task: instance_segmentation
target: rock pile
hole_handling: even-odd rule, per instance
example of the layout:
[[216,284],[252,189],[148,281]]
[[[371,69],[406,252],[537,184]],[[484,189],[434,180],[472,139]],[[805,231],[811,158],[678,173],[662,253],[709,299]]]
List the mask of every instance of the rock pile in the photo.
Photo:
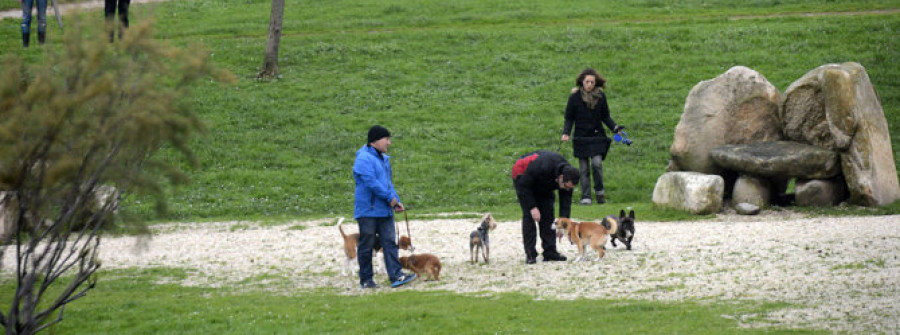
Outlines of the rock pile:
[[[900,198],[900,191],[887,122],[877,95],[864,68],[858,63],[849,62],[841,64],[827,64],[814,69],[790,85],[783,95],[758,72],[743,66],[736,66],[716,78],[699,83],[690,92],[670,150],[671,159],[665,175],[659,177],[652,200],[658,205],[703,214],[719,212],[726,201],[699,200],[691,194],[715,194],[719,186],[712,183],[686,183],[674,173],[686,171],[718,176],[724,181],[723,197],[736,205],[743,203],[763,208],[774,203],[785,205],[793,199],[800,206],[832,206],[844,201],[863,206],[878,206],[890,204]],[[784,194],[791,180],[795,186],[794,194]],[[693,180],[703,179],[692,175]]]

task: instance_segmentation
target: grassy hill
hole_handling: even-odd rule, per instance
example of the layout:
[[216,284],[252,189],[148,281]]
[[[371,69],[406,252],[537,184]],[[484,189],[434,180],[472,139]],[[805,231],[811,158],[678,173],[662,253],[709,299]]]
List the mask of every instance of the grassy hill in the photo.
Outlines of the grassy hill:
[[[508,172],[515,157],[536,149],[559,150],[572,160],[571,146],[559,144],[565,100],[578,72],[590,65],[607,77],[607,92],[614,119],[627,127],[633,146],[615,145],[604,165],[609,204],[601,206],[574,206],[574,217],[593,218],[633,205],[640,220],[685,219],[686,214],[654,209],[649,199],[657,177],[664,172],[674,131],[690,88],[739,64],[757,70],[782,91],[812,68],[828,63],[855,61],[865,66],[881,100],[891,130],[900,128],[900,4],[895,0],[667,0],[593,1],[425,0],[287,1],[280,57],[281,78],[269,81],[255,80],[265,49],[270,0],[181,0],[148,5],[132,4],[132,22],[156,21],[157,36],[178,45],[206,44],[215,62],[237,74],[240,82],[228,86],[211,82],[198,85],[192,102],[211,130],[194,143],[201,166],[191,171],[192,184],[170,190],[170,214],[156,217],[146,199],[133,198],[123,210],[154,220],[211,220],[232,219],[283,220],[352,214],[353,181],[350,173],[355,151],[364,144],[367,127],[379,123],[392,130],[395,183],[412,217],[452,211],[467,213],[490,211],[505,221],[520,216]],[[292,284],[293,274],[273,275],[264,272],[237,285],[205,287],[192,280],[197,269],[150,266],[138,269],[103,269],[96,289],[66,309],[65,320],[50,332],[105,334],[396,333],[414,331],[429,333],[491,332],[585,333],[585,324],[596,324],[609,333],[671,334],[822,333],[829,329],[786,329],[801,326],[764,323],[767,315],[803,307],[780,296],[759,297],[755,300],[712,299],[675,301],[624,301],[611,291],[609,300],[552,300],[524,293],[471,295],[413,290],[359,294],[335,288],[310,291]],[[0,20],[0,57],[16,53],[31,63],[40,61],[46,51],[63,48],[61,34],[51,20],[48,46],[21,49],[19,19]],[[877,209],[800,210],[854,215],[900,213],[900,203]],[[102,24],[101,9],[65,16],[65,24]],[[659,279],[658,260],[641,265],[646,281]],[[842,260],[842,254],[806,244],[803,251]],[[0,281],[0,301],[8,301],[15,281]],[[831,271],[865,271],[869,261]],[[885,257],[877,256],[870,266],[885,267]],[[897,162],[900,134],[892,137]],[[842,321],[866,323],[847,314]],[[314,273],[330,279],[337,274]]]
[[[211,130],[195,144],[202,165],[191,172],[192,184],[171,190],[170,214],[155,218],[145,200],[132,200],[129,211],[158,220],[201,220],[231,218],[270,219],[351,215],[353,198],[352,162],[369,126],[381,123],[393,132],[394,182],[411,215],[450,211],[494,212],[509,220],[520,215],[508,174],[515,157],[535,149],[560,150],[575,164],[570,145],[559,143],[566,97],[579,71],[590,65],[607,78],[607,93],[614,120],[627,127],[634,146],[614,145],[604,166],[608,205],[575,208],[575,217],[598,217],[631,205],[647,218],[669,218],[683,215],[654,209],[649,201],[656,179],[664,172],[674,131],[691,87],[741,64],[758,71],[782,91],[812,68],[828,63],[855,61],[865,66],[880,97],[891,130],[900,126],[900,5],[895,1],[665,1],[661,0],[572,2],[564,1],[289,1],[285,10],[279,65],[282,77],[271,81],[254,80],[263,57],[270,0],[196,0],[132,6],[132,21],[155,20],[158,37],[177,44],[202,43],[208,47],[214,61],[242,78],[231,86],[209,83],[196,87],[194,103]],[[0,54],[19,53],[32,60],[41,58],[42,48],[21,49],[17,20],[5,20]],[[99,23],[99,13],[84,13],[82,22]],[[61,39],[52,26],[50,48],[59,48]],[[895,204],[874,213],[900,213]],[[892,137],[896,160],[900,136]],[[852,208],[851,213],[870,212]]]

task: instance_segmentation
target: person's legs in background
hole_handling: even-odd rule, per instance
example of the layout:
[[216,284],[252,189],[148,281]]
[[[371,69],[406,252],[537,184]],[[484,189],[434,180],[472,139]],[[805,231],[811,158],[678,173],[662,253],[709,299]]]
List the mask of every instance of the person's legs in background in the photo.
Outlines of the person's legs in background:
[[[592,156],[590,162],[591,162],[593,178],[594,182],[594,191],[596,195],[595,199],[597,204],[602,204],[606,202],[604,186],[603,181],[602,155],[595,155],[597,156]],[[590,185],[586,183],[582,185],[582,190],[583,190]],[[582,174],[586,173],[586,170],[582,170]],[[580,181],[584,182],[584,178]]]
[[117,0],[104,0],[104,16],[106,23],[107,28],[109,32],[109,41],[112,43],[114,40],[114,33],[116,28],[114,23],[114,19],[116,14]]
[[40,45],[44,44],[46,40],[47,18],[47,0],[35,0],[38,8],[38,41]]
[[30,29],[32,17],[32,13],[34,2],[36,0],[23,0],[22,2],[23,18],[21,26],[22,35],[23,39],[23,47],[28,49],[30,40]]
[[123,36],[125,29],[129,27],[128,13],[128,9],[130,4],[130,0],[118,0],[118,14],[120,21],[121,25],[118,29],[119,33],[119,39],[121,40]]
[[579,158],[579,164],[580,178],[579,182],[581,191],[581,199],[580,204],[585,205],[590,205],[592,196],[591,197],[590,178],[590,173],[591,167],[590,162],[592,161],[587,158]]

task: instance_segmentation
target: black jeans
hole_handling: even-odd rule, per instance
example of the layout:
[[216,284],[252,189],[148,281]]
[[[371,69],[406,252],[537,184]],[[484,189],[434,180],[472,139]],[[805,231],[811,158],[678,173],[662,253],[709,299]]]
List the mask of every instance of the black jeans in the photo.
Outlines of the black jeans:
[[105,0],[104,12],[106,20],[112,20],[116,13],[117,8],[118,10],[118,15],[121,23],[123,27],[129,27],[128,16],[128,8],[131,0]]
[[592,174],[594,183],[594,193],[600,193],[604,192],[602,165],[602,159],[601,155],[591,156],[590,159],[584,158],[579,158],[580,179],[581,199],[591,199],[592,197],[590,180]]
[[536,225],[530,213],[530,208],[526,208],[520,203],[523,212],[522,225],[522,231],[524,248],[527,258],[536,258],[537,254],[536,247],[536,239],[539,231],[542,244],[543,256],[545,257],[559,255],[556,246],[556,236],[555,231],[551,229],[554,221],[554,204],[555,198],[551,193],[550,197],[546,196],[535,195],[537,206],[541,216],[540,222]]

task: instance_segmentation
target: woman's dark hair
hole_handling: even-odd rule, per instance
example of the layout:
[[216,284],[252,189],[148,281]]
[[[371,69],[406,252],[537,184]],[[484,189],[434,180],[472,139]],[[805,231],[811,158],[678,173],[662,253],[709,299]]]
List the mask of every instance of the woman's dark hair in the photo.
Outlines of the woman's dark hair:
[[583,81],[586,76],[591,75],[595,77],[597,82],[595,84],[596,88],[597,87],[603,88],[606,81],[595,69],[591,68],[587,68],[581,72],[578,76],[576,80],[576,85],[579,87],[583,87]]

